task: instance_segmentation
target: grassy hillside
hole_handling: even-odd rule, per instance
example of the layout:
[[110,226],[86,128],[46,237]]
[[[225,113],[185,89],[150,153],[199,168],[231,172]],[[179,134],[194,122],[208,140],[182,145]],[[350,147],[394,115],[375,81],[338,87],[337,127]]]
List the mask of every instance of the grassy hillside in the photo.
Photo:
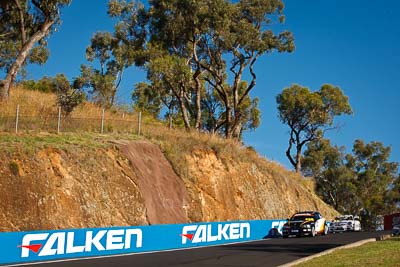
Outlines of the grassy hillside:
[[[188,221],[210,221],[285,218],[298,210],[318,209],[330,219],[338,213],[325,204],[315,195],[312,182],[277,164],[259,156],[253,149],[247,148],[237,142],[205,134],[189,133],[179,129],[168,129],[159,122],[155,122],[146,117],[142,129],[142,135],[138,136],[136,131],[111,130],[101,135],[96,127],[91,130],[87,128],[79,129],[75,128],[73,132],[57,134],[37,128],[24,130],[15,135],[12,128],[0,133],[0,231],[54,228],[89,227],[101,226],[147,224],[149,209],[146,205],[148,198],[140,187],[138,170],[118,143],[121,139],[126,143],[145,141],[154,144],[160,148],[186,187],[187,201],[183,208]],[[12,117],[16,104],[29,108],[29,115],[43,116],[57,109],[54,103],[54,96],[20,89],[13,91],[11,101],[0,107],[0,130],[2,117]],[[88,102],[72,113],[71,118],[94,116],[101,110]],[[106,112],[106,117],[118,116],[126,119],[138,117],[136,115],[114,110]]]

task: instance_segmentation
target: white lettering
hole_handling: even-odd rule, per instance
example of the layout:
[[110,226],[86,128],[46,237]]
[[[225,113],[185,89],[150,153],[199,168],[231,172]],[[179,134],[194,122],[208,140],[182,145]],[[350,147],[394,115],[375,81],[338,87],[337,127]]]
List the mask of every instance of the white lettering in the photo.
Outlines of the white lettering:
[[240,230],[239,226],[240,227],[239,223],[232,223],[231,225],[230,223],[230,228],[229,239],[239,239],[240,237],[239,230]]
[[86,246],[74,246],[74,232],[68,232],[67,234],[67,238],[66,253],[68,254],[75,253],[79,253],[84,251],[85,247]]
[[[40,251],[39,256],[49,256],[57,254],[60,255],[60,254],[64,254],[65,240],[65,232],[61,232],[59,233],[55,233],[51,234],[49,238],[45,244],[42,250]],[[54,247],[55,243],[56,245],[55,249]]]
[[251,228],[249,223],[241,223],[240,226],[240,238],[244,238],[244,229],[248,230],[246,232],[246,238],[250,238],[250,233],[251,229],[250,231]]
[[[30,250],[38,254],[38,256],[51,256],[65,254],[81,253],[86,252],[91,252],[94,246],[98,251],[113,250],[130,249],[133,235],[135,236],[136,242],[135,247],[138,248],[142,247],[143,241],[142,229],[114,229],[112,230],[100,230],[95,235],[93,231],[86,231],[85,236],[84,245],[80,244],[80,245],[75,244],[75,232],[58,232],[50,234],[49,233],[31,234],[27,234],[22,238],[21,253],[21,257],[25,258],[30,256]],[[103,237],[107,240],[102,241]],[[41,242],[34,242],[36,241],[43,241]]]
[[272,222],[272,224],[271,228],[277,228],[278,230],[278,232],[282,234],[282,230],[283,226],[286,222],[287,221],[276,221]]
[[142,235],[142,230],[140,229],[128,229],[126,230],[125,245],[125,249],[129,249],[131,246],[131,237],[132,235],[136,235],[136,248],[138,248],[142,247],[143,238]]
[[103,237],[106,234],[107,230],[100,230],[93,238],[93,231],[88,231],[86,234],[85,251],[90,252],[92,248],[93,244],[95,246],[98,251],[102,251],[105,250],[105,249],[101,243],[100,242],[100,241]]
[[223,224],[218,224],[218,240],[223,240],[221,239],[229,240],[229,238],[227,234],[228,233],[226,233],[229,228],[229,224],[221,225]]
[[212,224],[204,225],[190,225],[182,227],[182,244],[186,244],[188,239],[191,239],[192,243],[211,242],[219,241],[224,240],[235,240],[239,239],[244,238],[246,232],[246,238],[250,238],[250,223],[229,223],[225,224],[217,224],[217,232],[213,234],[212,228]]
[[21,257],[29,257],[29,253],[30,249],[26,247],[32,245],[31,242],[32,241],[39,241],[46,240],[49,234],[48,233],[44,233],[42,234],[27,234],[23,237],[22,242],[21,249]]
[[124,231],[124,230],[120,229],[122,230],[110,230],[107,232],[106,249],[107,250],[112,250],[123,249],[124,247],[123,239]]
[[194,235],[192,242],[192,243],[207,242],[207,230],[206,225],[201,225],[199,226],[198,226],[197,230]]
[[212,236],[212,225],[210,224],[208,225],[207,226],[207,241],[210,242],[217,241],[218,239],[218,235]]
[[182,235],[182,244],[186,244],[188,239],[188,237],[186,235],[190,232],[196,231],[197,227],[197,225],[188,225],[183,227],[181,237]]

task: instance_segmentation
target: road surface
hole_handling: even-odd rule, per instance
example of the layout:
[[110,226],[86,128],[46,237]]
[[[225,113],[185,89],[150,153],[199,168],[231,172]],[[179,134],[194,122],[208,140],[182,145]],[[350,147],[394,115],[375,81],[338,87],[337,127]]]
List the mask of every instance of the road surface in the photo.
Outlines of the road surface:
[[139,266],[143,267],[150,266],[198,267],[236,267],[277,266],[329,249],[366,239],[380,236],[388,233],[384,232],[349,232],[351,233],[332,234],[325,236],[295,238],[280,239],[270,239],[252,242],[201,248],[181,250],[161,252],[97,258],[72,260],[66,260],[59,262],[53,262],[18,265],[5,265],[9,266],[61,267],[130,267]]

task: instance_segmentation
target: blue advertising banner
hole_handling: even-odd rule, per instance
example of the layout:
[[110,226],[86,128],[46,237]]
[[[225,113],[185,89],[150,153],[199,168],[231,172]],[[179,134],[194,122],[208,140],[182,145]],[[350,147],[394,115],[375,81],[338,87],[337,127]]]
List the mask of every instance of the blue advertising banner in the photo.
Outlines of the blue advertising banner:
[[272,228],[277,228],[281,230],[284,220],[256,220],[254,221],[239,221],[185,224],[123,227],[80,229],[22,232],[12,232],[0,233],[0,264],[6,264],[86,257],[113,255],[189,248],[249,241],[264,239]]

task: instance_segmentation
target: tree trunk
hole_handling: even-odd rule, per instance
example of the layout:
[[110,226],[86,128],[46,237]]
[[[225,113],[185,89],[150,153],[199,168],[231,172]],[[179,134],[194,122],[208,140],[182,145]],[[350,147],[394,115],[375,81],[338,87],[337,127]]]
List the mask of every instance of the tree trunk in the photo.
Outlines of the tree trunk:
[[24,63],[30,51],[36,43],[47,35],[51,27],[55,23],[52,21],[46,20],[40,29],[32,35],[22,47],[15,61],[12,65],[0,87],[0,101],[9,99],[10,89],[14,82],[21,67]]
[[192,77],[195,82],[196,96],[196,114],[195,123],[195,127],[199,132],[201,125],[201,119],[202,115],[201,104],[201,83],[199,77],[202,73],[199,59],[197,53],[197,46],[198,42],[195,33],[193,36],[193,41],[194,39],[192,50],[193,48],[193,57],[194,61],[196,64],[196,68],[195,72]]
[[200,130],[201,124],[202,111],[201,110],[201,84],[199,79],[200,71],[196,71],[194,78],[196,86],[196,111],[195,128],[198,130]]
[[301,152],[302,148],[301,146],[297,146],[296,157],[296,165],[295,170],[296,168],[296,173],[300,173],[301,169]]
[[243,126],[241,122],[235,122],[234,127],[231,129],[232,133],[232,137],[240,141],[241,139],[241,135]]
[[227,105],[225,111],[226,109],[226,119],[225,132],[225,136],[226,138],[230,138],[232,137],[231,128],[231,124],[232,120],[231,111],[232,109],[227,100]]
[[183,97],[184,91],[182,90],[180,90],[178,100],[180,107],[182,115],[184,121],[185,127],[187,131],[190,131],[191,128],[189,119],[188,114],[184,101],[184,95]]

